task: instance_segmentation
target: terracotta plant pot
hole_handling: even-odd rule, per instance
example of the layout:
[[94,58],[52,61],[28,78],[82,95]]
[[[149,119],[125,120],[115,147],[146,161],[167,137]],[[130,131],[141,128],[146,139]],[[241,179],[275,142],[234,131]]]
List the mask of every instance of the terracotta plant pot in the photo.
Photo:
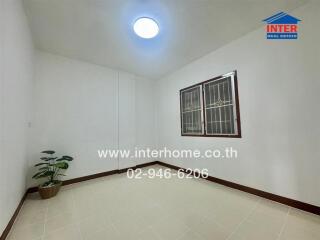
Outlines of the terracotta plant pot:
[[42,199],[48,199],[53,197],[56,196],[59,191],[62,184],[62,182],[59,182],[52,186],[47,187],[43,187],[39,186],[38,189],[40,195]]

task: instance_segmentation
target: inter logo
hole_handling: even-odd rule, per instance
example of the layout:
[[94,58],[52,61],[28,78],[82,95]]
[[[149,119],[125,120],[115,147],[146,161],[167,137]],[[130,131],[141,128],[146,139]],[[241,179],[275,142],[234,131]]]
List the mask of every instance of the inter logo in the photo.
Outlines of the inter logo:
[[283,12],[280,12],[268,18],[263,20],[263,21],[267,23],[266,30],[266,38],[269,39],[297,39],[298,37],[298,22],[302,20],[300,20]]

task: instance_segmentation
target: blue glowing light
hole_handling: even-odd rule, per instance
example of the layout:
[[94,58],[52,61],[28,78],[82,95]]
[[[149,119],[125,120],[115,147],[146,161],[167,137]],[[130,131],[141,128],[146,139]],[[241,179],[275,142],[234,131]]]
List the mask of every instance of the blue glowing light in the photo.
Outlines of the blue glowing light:
[[142,38],[144,38],[148,39],[153,38],[158,35],[159,31],[159,27],[156,21],[150,18],[146,17],[143,17],[136,20],[133,27],[135,33]]

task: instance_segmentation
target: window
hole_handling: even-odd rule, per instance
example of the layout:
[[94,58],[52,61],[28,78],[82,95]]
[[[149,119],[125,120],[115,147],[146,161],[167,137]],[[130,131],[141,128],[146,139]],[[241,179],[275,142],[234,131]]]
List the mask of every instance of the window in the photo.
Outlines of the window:
[[188,135],[201,135],[204,133],[203,128],[203,122],[202,99],[202,86],[196,86],[182,91],[181,94],[181,115],[182,121],[181,125],[182,129],[182,133]]
[[240,120],[238,96],[236,71],[214,78],[187,88],[180,90],[181,125],[181,134],[184,136],[202,136],[225,137],[241,137]]

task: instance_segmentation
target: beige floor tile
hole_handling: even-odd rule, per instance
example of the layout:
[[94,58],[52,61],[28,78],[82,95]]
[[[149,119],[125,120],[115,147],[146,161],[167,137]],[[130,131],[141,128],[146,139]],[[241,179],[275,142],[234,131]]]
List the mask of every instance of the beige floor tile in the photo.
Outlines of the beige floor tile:
[[39,222],[34,224],[22,227],[15,225],[12,230],[11,235],[12,239],[17,240],[32,240],[37,239],[43,236],[44,232],[44,223]]
[[93,233],[86,236],[83,236],[83,240],[120,240],[120,235],[118,231],[116,231],[112,225],[110,225],[101,230]]
[[51,203],[50,203],[48,207],[47,218],[51,218],[56,216],[59,215],[69,213],[75,213],[76,210],[75,207],[74,203],[71,200],[67,201],[62,201],[58,200],[60,201],[54,201]]
[[73,213],[65,212],[67,213],[57,215],[49,219],[45,222],[45,231],[46,233],[50,233],[70,225],[74,225],[74,224],[79,222],[80,219]]
[[[11,236],[13,235],[8,235],[10,236],[7,236],[6,240],[14,240],[16,239]],[[34,238],[31,240],[42,240],[42,237],[38,237],[40,238]]]
[[190,228],[190,227],[195,226],[195,225],[200,223],[203,218],[203,215],[202,215],[198,212],[189,208],[176,208],[178,209],[173,210],[171,214],[174,218],[178,219]]
[[100,207],[97,203],[94,198],[90,197],[91,198],[87,197],[85,198],[81,198],[75,199],[75,204],[74,211],[78,218],[80,218],[80,219],[88,216],[100,211]]
[[225,228],[214,221],[206,218],[202,218],[200,221],[191,227],[191,230],[199,234],[206,239],[208,239],[223,240],[227,238],[227,237],[231,232],[226,228]]
[[289,215],[288,217],[287,224],[288,226],[299,227],[304,228],[308,230],[320,233],[320,216],[295,209],[290,209]]
[[75,207],[74,203],[72,190],[67,190],[63,191],[60,191],[56,197],[49,199],[48,206],[47,218],[55,217],[56,215],[68,213],[74,213]]
[[154,205],[156,206],[149,206],[144,208],[140,208],[137,212],[142,218],[145,223],[149,226],[161,221],[162,220],[170,216],[170,212],[166,209],[163,207],[159,205]]
[[130,232],[124,231],[118,232],[118,234],[113,238],[116,240],[129,240],[127,239],[134,240],[151,240],[149,239],[156,240],[164,240],[150,227],[148,227],[143,230],[143,231],[138,232],[134,232],[128,233]]
[[[207,218],[213,220],[217,223],[230,231],[233,231],[250,213],[252,209],[244,208],[240,208],[236,206],[231,205],[225,206],[222,204],[220,204],[219,207],[206,216]],[[253,203],[251,207],[252,208],[257,204]]]
[[52,232],[44,234],[43,240],[78,240],[82,239],[79,227],[76,225],[71,225]]
[[205,240],[205,238],[199,234],[191,231],[189,231],[187,232],[177,239],[180,240]]
[[[35,213],[36,212],[42,211],[46,211],[47,209],[48,204],[43,204],[41,200],[37,201],[33,201],[32,203],[28,203],[24,204],[23,205],[19,213],[20,216],[31,215]],[[37,207],[37,203],[39,203],[39,207]]]
[[175,240],[180,237],[188,231],[189,229],[183,222],[177,219],[174,219],[170,217],[168,217],[156,224],[152,225],[152,228],[159,237],[160,235],[160,239],[167,240]]
[[273,215],[273,216],[277,215],[281,217],[284,215],[286,215],[289,209],[289,207],[285,205],[272,201],[264,199],[261,199],[255,211],[258,212],[262,213],[266,215]]
[[117,231],[121,232],[121,234],[129,236],[133,233],[139,233],[144,231],[147,226],[147,224],[140,215],[131,214],[127,214],[120,217],[119,215],[117,218],[113,218],[111,219],[112,223]]
[[315,215],[294,209],[290,209],[286,206],[200,179],[180,179],[176,178],[168,179],[151,179],[145,178],[137,180],[128,180],[125,174],[115,175],[63,187],[56,197],[48,200],[41,200],[38,194],[30,194],[25,202],[9,235],[8,240],[125,240],[189,240],[258,240],[320,240],[320,217]]
[[279,229],[274,230],[274,226],[270,227],[269,223],[263,224],[251,222],[245,221],[247,222],[242,223],[235,233],[231,238],[232,240],[236,240],[237,238],[249,240],[258,240],[256,239],[263,240],[276,240],[280,234],[281,226],[279,226]]
[[295,240],[299,239],[308,240],[313,240],[320,239],[320,216],[294,209],[290,209],[289,216],[288,216],[286,224],[280,238],[282,240]]
[[42,209],[38,210],[34,209],[36,210],[31,211],[27,214],[19,214],[15,223],[15,226],[18,227],[23,227],[37,223],[42,223],[45,221],[46,215],[46,209]]
[[320,235],[317,233],[304,228],[299,227],[297,228],[290,226],[285,226],[284,230],[281,235],[280,239],[283,240],[318,240],[320,239]]
[[136,240],[151,240],[149,239],[156,240],[161,240],[159,235],[150,227],[146,228],[145,230],[138,234]]
[[111,226],[111,223],[103,214],[99,213],[95,213],[85,218],[80,220],[79,225],[82,236],[86,239],[91,235],[97,232],[101,231],[110,226]]
[[261,200],[258,204],[254,210],[239,227],[236,232],[237,235],[243,236],[249,239],[253,239],[258,237],[262,239],[276,239],[279,235],[285,223],[289,208],[284,205],[278,204],[274,202],[266,200]]

